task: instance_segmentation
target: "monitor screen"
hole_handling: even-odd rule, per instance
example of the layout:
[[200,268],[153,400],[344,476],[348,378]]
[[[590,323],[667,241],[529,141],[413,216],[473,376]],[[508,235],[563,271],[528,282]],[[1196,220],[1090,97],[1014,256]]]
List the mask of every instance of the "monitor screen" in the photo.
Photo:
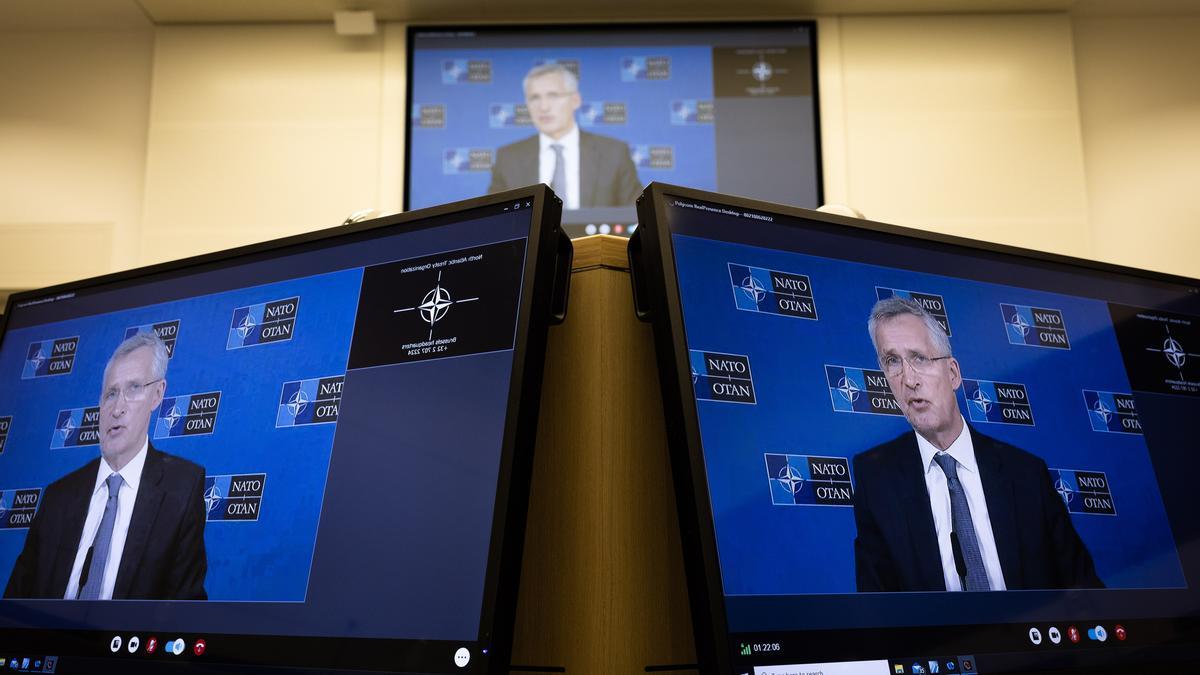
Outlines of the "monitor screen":
[[569,234],[628,234],[636,223],[634,204],[644,185],[657,180],[813,208],[822,204],[814,21],[647,25],[410,27],[407,40],[409,109],[406,143],[405,205],[416,208],[539,182],[548,183],[565,202],[564,223]]
[[232,666],[427,673],[505,672],[515,582],[512,546],[519,558],[531,439],[548,317],[545,267],[555,264],[558,211],[544,188],[534,188],[11,297],[0,352],[0,655],[16,670],[163,672],[166,668]]
[[698,644],[713,644],[714,672],[768,675],[809,672],[904,675],[931,673],[1089,672],[1185,662],[1199,665],[1200,552],[1195,515],[1195,419],[1200,413],[1200,282],[981,243],[669,186],[651,186],[633,242],[642,303],[654,317],[675,461],[684,466],[677,489],[688,540]]

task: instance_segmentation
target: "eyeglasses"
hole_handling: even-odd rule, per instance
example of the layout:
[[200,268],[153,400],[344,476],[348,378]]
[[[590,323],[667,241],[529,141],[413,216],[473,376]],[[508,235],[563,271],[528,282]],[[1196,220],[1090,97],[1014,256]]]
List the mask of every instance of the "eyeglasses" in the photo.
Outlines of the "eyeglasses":
[[162,377],[145,383],[131,383],[119,388],[117,387],[111,387],[104,391],[101,400],[101,405],[107,407],[114,405],[117,401],[119,396],[123,396],[126,402],[133,403],[143,402],[149,394],[148,386],[162,381]]
[[553,104],[571,95],[574,92],[567,92],[552,91],[542,94],[536,94],[526,97],[527,103],[529,105],[540,103],[543,99],[549,103]]
[[896,354],[889,354],[881,357],[880,364],[887,376],[894,377],[902,372],[905,362],[913,372],[920,374],[929,374],[933,372],[935,362],[951,358],[951,356],[929,357],[918,353],[914,353],[906,358]]

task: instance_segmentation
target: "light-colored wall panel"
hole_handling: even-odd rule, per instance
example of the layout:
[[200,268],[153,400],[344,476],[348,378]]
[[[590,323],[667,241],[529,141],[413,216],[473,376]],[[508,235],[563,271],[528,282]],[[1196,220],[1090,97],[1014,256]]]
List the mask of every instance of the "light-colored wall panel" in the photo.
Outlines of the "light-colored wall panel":
[[100,275],[112,271],[109,255],[104,254],[113,248],[113,223],[51,223],[42,221],[34,223],[0,223],[0,289],[27,289],[48,286],[68,281]]
[[842,160],[846,173],[845,200],[873,219],[987,240],[1085,256],[1090,253],[1086,192],[1070,24],[1066,15],[1036,15],[844,17],[839,20],[841,96],[845,158],[827,157],[826,166]]
[[379,208],[383,133],[384,50],[382,37],[352,38],[337,36],[330,25],[270,25],[266,26],[212,26],[160,28],[157,42],[147,164],[143,262],[153,262],[338,224],[350,213],[365,208]]
[[[137,265],[153,46],[153,33],[148,24],[144,30],[94,31],[0,32],[0,229],[8,233],[0,244],[2,287],[24,288]],[[40,258],[41,252],[57,248],[61,254],[53,259]],[[41,235],[36,234],[39,222],[45,224]],[[69,230],[61,229],[63,223],[73,223]],[[49,266],[27,264],[36,260]]]
[[1096,256],[1108,261],[1200,278],[1200,40],[1200,13],[1190,16],[1165,16],[1141,18],[1087,18],[1075,20],[1075,41],[1079,75],[1079,92],[1089,194],[1091,226]]

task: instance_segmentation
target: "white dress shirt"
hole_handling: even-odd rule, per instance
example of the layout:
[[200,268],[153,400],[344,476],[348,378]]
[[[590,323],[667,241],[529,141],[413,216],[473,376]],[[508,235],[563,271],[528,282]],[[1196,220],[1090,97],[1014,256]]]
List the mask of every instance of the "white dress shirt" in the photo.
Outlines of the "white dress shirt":
[[554,144],[562,145],[565,164],[566,194],[557,195],[563,200],[564,209],[580,209],[580,129],[576,124],[563,138],[555,140],[545,134],[539,134],[539,181],[551,186],[556,162],[556,153],[550,146]]
[[[970,433],[964,420],[962,432],[945,452],[956,460],[958,477],[967,500],[991,590],[1006,590],[1005,584]],[[916,434],[924,470],[924,477],[936,531],[946,589],[950,591],[962,591],[962,584],[955,564],[950,536],[953,526],[947,476],[933,458],[941,451],[920,435]]]
[[[148,438],[138,453],[118,472],[124,481],[118,492],[118,507],[110,542],[109,556],[105,569],[100,599],[112,599],[116,579],[146,458],[148,445]],[[95,539],[109,495],[106,480],[114,473],[107,461],[101,458],[82,534],[64,598],[73,599],[78,597],[84,560]]]

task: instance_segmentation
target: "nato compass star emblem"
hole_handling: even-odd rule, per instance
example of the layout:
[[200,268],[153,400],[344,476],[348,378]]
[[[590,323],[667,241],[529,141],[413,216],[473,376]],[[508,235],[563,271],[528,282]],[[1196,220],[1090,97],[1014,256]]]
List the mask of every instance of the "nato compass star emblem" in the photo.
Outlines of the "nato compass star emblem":
[[1153,347],[1147,348],[1147,351],[1157,352],[1162,354],[1167,360],[1169,364],[1180,371],[1180,379],[1184,379],[1182,368],[1187,362],[1189,356],[1194,357],[1200,357],[1200,354],[1192,353],[1187,352],[1180,342],[1171,336],[1169,327],[1166,327],[1167,337],[1163,342],[1161,349]]
[[35,371],[39,369],[42,363],[46,360],[46,356],[40,347],[37,352],[33,356],[30,360],[33,365]]
[[1010,325],[1023,337],[1028,335],[1030,328],[1029,323],[1022,317],[1020,313],[1014,313],[1009,322]]
[[430,326],[428,339],[432,339],[434,325],[446,316],[453,305],[467,302],[478,301],[478,297],[458,299],[453,299],[449,290],[441,285],[442,272],[439,270],[435,287],[426,293],[418,306],[393,310],[393,314],[417,310],[423,321]]
[[1103,420],[1104,424],[1107,425],[1111,419],[1113,411],[1107,408],[1102,400],[1098,398],[1091,412]]
[[252,332],[256,325],[255,321],[253,319],[248,313],[239,324],[236,330],[239,336],[244,339]]
[[773,73],[773,68],[769,63],[764,60],[759,60],[752,68],[752,76],[758,81],[764,83],[772,77]]
[[802,476],[797,469],[789,464],[785,464],[779,472],[777,479],[783,487],[789,490],[792,495],[799,493],[803,489],[804,481]]
[[204,494],[204,500],[206,504],[207,512],[213,511],[219,504],[222,498],[222,495],[217,484],[214,483]]
[[766,290],[758,280],[752,276],[747,276],[743,281],[740,287],[743,293],[757,305],[766,297]]
[[836,389],[847,402],[854,403],[859,397],[862,390],[849,378],[843,377],[839,379]]
[[167,423],[169,428],[174,428],[178,422],[183,416],[182,412],[177,408],[179,407],[173,405],[171,409],[162,417]]
[[298,389],[289,399],[287,406],[289,412],[293,417],[297,417],[306,409],[309,399],[302,389]]
[[1063,479],[1059,478],[1055,483],[1055,489],[1063,499],[1065,504],[1069,505],[1073,498],[1075,493]]
[[441,287],[440,284],[427,293],[418,307],[423,320],[429,323],[431,327],[445,316],[453,302],[448,291]]
[[75,426],[72,422],[70,417],[64,418],[63,424],[59,427],[58,431],[63,435],[64,441],[69,437],[71,433],[75,428]]
[[1168,337],[1163,344],[1163,354],[1171,364],[1177,368],[1181,368],[1186,362],[1187,353],[1183,349],[1182,345],[1178,341],[1173,338]]
[[982,389],[977,389],[975,393],[972,397],[971,402],[973,404],[985,415],[989,413],[993,403],[991,400]]

